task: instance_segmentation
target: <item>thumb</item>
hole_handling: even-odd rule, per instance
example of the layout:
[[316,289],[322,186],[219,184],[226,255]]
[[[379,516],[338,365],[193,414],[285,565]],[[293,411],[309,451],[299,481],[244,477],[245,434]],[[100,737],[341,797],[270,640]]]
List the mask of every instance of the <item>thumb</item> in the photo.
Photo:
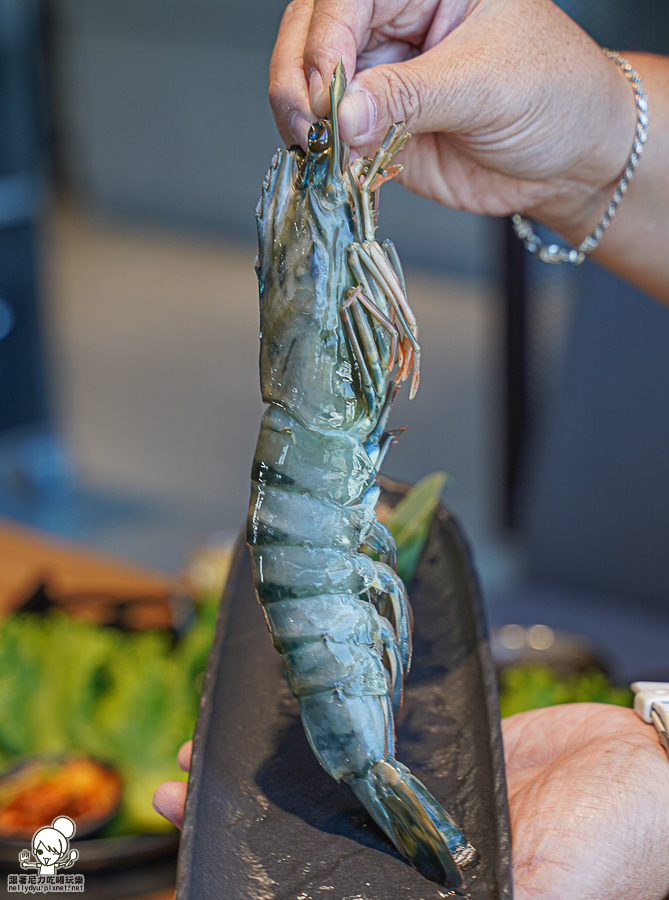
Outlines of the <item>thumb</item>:
[[455,99],[465,93],[457,85],[460,80],[456,68],[439,46],[408,61],[378,65],[360,72],[354,79],[339,106],[340,136],[352,146],[365,146],[379,143],[393,122],[404,122],[408,130],[416,134],[437,131],[450,131],[461,123],[462,101]]
[[309,83],[309,94],[312,110],[318,117],[329,113],[329,84],[338,61],[341,57],[347,78],[351,79],[356,69],[356,61],[359,48],[369,27],[373,12],[373,0],[314,0],[313,10],[304,49],[303,59],[305,72]]

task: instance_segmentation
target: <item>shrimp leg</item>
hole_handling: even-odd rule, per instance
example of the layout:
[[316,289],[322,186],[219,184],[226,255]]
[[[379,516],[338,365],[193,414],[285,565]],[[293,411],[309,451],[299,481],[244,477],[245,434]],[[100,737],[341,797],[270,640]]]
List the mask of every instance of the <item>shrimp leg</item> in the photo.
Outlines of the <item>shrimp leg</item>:
[[377,402],[377,396],[385,386],[385,377],[382,371],[381,358],[370,326],[364,313],[366,309],[391,337],[391,363],[397,351],[398,339],[398,329],[371,300],[363,294],[363,286],[359,285],[349,291],[346,299],[341,307],[340,314],[358,366],[363,389],[370,411],[374,410]]
[[413,616],[405,586],[397,574],[388,566],[383,563],[375,563],[375,579],[370,588],[370,592],[375,599],[375,603],[380,615],[390,620],[396,634],[402,661],[402,668],[405,674],[409,671],[411,663]]
[[394,539],[388,528],[379,521],[373,523],[372,531],[366,538],[364,544],[372,550],[378,552],[383,562],[395,571],[396,567],[396,547]]
[[403,292],[397,276],[383,250],[374,242],[367,242],[363,245],[355,247],[359,259],[380,288],[390,304],[403,332],[404,339],[402,348],[405,355],[399,378],[403,381],[407,378],[412,365],[414,369],[410,392],[410,398],[414,397],[418,388],[419,378],[420,346],[417,339],[417,329],[415,317],[406,297]]
[[404,676],[405,672],[402,655],[398,643],[397,636],[390,622],[384,616],[379,616],[380,632],[384,650],[384,661],[390,675],[390,695],[393,708],[396,712],[401,708],[403,697]]
[[381,146],[364,173],[363,179],[359,187],[365,238],[373,241],[375,230],[372,196],[376,190],[382,183],[398,174],[402,167],[398,166],[393,167],[391,171],[385,171],[385,167],[404,146],[410,137],[409,133],[403,131],[403,123],[392,124]]

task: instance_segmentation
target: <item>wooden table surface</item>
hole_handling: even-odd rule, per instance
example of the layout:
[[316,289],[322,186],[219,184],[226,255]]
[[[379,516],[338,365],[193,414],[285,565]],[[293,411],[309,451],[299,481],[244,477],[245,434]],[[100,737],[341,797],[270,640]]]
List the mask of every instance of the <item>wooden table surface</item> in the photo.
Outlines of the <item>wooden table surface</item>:
[[0,613],[9,611],[24,601],[40,583],[47,582],[57,595],[89,591],[111,594],[119,597],[145,595],[166,596],[174,586],[174,579],[164,573],[115,559],[82,545],[19,525],[0,517]]

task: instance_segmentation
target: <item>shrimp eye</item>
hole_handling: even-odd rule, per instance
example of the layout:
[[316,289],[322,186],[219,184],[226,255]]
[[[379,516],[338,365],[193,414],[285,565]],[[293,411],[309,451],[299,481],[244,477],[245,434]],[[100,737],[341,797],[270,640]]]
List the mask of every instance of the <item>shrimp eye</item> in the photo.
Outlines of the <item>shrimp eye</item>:
[[310,153],[316,155],[320,155],[327,151],[331,145],[331,136],[326,124],[322,120],[311,125],[308,135],[308,145]]

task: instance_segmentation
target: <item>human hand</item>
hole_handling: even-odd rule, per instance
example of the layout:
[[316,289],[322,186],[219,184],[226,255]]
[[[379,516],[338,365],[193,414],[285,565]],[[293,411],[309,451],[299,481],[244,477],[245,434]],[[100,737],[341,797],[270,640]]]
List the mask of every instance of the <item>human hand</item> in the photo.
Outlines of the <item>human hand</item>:
[[498,216],[521,210],[579,241],[600,216],[628,159],[636,126],[633,94],[622,72],[578,26],[549,0],[293,0],[284,14],[270,69],[270,98],[280,132],[288,144],[298,141],[305,146],[309,122],[328,111],[327,86],[338,59],[342,57],[350,88],[339,106],[340,134],[358,155],[378,146],[392,121],[404,121],[414,137],[403,153],[401,181],[411,190],[450,206]]
[[[662,900],[669,893],[669,762],[653,727],[645,724],[629,709],[601,704],[581,703],[539,709],[509,717],[502,721],[512,833],[515,900],[649,900]],[[154,797],[154,808],[177,826],[182,827],[186,783],[177,781],[161,784]],[[193,742],[189,742],[180,749],[179,762],[184,771],[189,768]]]
[[[162,783],[155,791],[153,801],[153,806],[155,810],[179,828],[182,826],[187,790],[187,782],[176,780]],[[188,772],[190,768],[193,741],[191,740],[182,745],[177,756],[179,765],[183,771]]]
[[27,850],[22,850],[19,854],[19,859],[21,867],[25,868],[27,863],[29,862],[30,856],[30,852]]
[[512,716],[502,722],[511,820],[515,898],[521,900],[663,900],[669,894],[669,763],[653,727],[644,723],[632,710],[602,704],[579,703],[534,710]]

